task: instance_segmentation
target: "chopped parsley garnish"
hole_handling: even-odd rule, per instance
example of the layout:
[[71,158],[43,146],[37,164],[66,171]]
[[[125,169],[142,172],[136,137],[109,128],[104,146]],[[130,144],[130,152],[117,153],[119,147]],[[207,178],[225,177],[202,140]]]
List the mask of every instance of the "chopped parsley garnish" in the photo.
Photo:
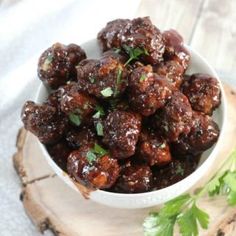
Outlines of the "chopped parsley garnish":
[[96,124],[96,129],[98,137],[99,136],[103,136],[103,126],[101,122],[99,122]]
[[136,60],[140,57],[138,56],[145,55],[149,55],[146,49],[144,47],[143,49],[138,47],[134,48],[130,47],[126,45],[123,45],[123,47],[126,52],[129,56],[129,58],[124,65],[124,66],[128,65],[131,61]]
[[113,92],[111,88],[112,87],[108,87],[104,89],[101,91],[101,93],[104,97],[108,97],[112,96]]
[[49,66],[53,59],[53,55],[51,54],[49,54],[42,65],[42,69],[45,71],[47,71],[49,68]]
[[114,93],[114,97],[116,97],[117,96],[119,92],[118,88],[122,81],[121,78],[122,80],[122,75],[123,71],[121,67],[119,67],[117,73],[116,85]]
[[114,48],[114,52],[118,54],[122,51],[121,50],[120,48]]
[[147,79],[146,75],[142,74],[139,81],[142,82],[146,80]]
[[93,115],[93,118],[97,119],[105,115],[105,113],[103,107],[102,107],[98,105],[97,105],[95,109],[96,109],[97,112]]
[[92,83],[96,82],[95,81],[95,77],[93,76],[89,76],[89,81]]
[[79,126],[81,123],[81,117],[79,115],[72,112],[69,114],[69,120],[74,124],[77,126]]
[[88,152],[87,151],[86,157],[89,163],[90,164],[98,158],[102,157],[107,154],[108,154],[108,151],[104,149],[99,145],[96,142],[93,149],[92,147]]
[[177,165],[175,173],[178,174],[180,174],[182,177],[184,174],[184,170],[181,165]]

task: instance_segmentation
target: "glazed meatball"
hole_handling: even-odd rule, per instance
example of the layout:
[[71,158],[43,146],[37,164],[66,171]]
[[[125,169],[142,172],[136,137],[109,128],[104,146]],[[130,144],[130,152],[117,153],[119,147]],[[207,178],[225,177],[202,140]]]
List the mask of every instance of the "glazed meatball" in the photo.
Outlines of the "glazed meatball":
[[[83,92],[78,91],[73,88],[65,92],[61,99],[60,104],[61,109],[64,113],[68,115],[71,122],[77,126],[79,126],[81,122],[85,123],[89,123],[92,116],[95,112],[96,111],[97,101],[93,98],[87,95]],[[73,120],[76,119],[77,121]]]
[[164,135],[165,138],[170,141],[176,141],[178,138],[180,134],[185,133],[183,134],[188,134],[190,131],[192,124],[192,109],[190,104],[186,96],[185,96],[180,92],[176,90],[173,94],[170,100],[169,100],[164,108],[160,110],[155,114],[154,121],[156,128],[160,133]]
[[21,115],[21,118],[24,124],[25,129],[31,132],[36,136],[39,138],[40,142],[45,143],[43,144],[48,144],[57,142],[63,135],[65,132],[67,128],[67,123],[68,123],[66,118],[58,115],[57,112],[56,108],[46,105],[38,105],[31,101],[29,101],[24,104]]
[[73,148],[77,149],[83,146],[88,144],[96,142],[95,141],[95,134],[91,129],[87,127],[84,127],[80,129],[79,130],[74,128],[70,129],[67,133],[66,136],[66,140],[69,146]]
[[154,72],[163,77],[173,86],[178,89],[179,89],[183,81],[184,68],[175,58],[177,57],[173,57],[173,59],[166,61],[162,63],[155,68],[154,67]]
[[67,81],[76,79],[76,68],[75,68],[80,61],[86,58],[86,54],[82,48],[74,44],[70,44],[67,46],[60,43],[55,43],[42,54],[39,59],[38,68],[38,74],[39,78],[51,88],[56,90],[60,86],[66,84]]
[[152,186],[153,176],[152,177],[152,172],[149,166],[145,164],[136,164],[129,162],[125,164],[125,165],[122,169],[119,177],[114,187],[115,191],[125,193],[137,193],[146,192],[150,190]]
[[138,155],[140,159],[145,161],[148,165],[152,166],[154,165],[158,166],[162,166],[167,164],[172,161],[172,159],[168,143],[159,135],[156,134],[152,131],[143,130],[140,136],[138,146]]
[[116,111],[109,113],[104,122],[104,133],[103,142],[108,146],[112,156],[118,159],[123,159],[134,155],[135,151],[135,146],[138,140],[139,135],[141,127],[141,118],[138,114],[130,112],[116,110]]
[[183,160],[174,160],[169,164],[168,165],[161,168],[153,168],[153,190],[161,189],[169,186],[183,179],[192,173],[196,169],[198,164],[199,158],[195,157],[196,158],[188,157],[188,156]]
[[193,74],[192,76],[188,77],[186,77],[184,82],[182,88],[183,93],[187,96],[194,110],[202,112],[208,115],[212,115],[214,109],[215,109],[220,105],[221,99],[221,93],[219,84],[217,80],[209,75],[205,74]]
[[173,147],[172,148],[174,152],[180,154],[180,155],[185,154],[190,154],[197,155],[210,148],[215,143],[216,143],[219,136],[219,128],[218,126],[213,120],[210,116],[202,114],[198,112],[193,112],[193,125],[189,134],[187,135],[181,135],[177,142],[173,143]]
[[165,45],[165,52],[164,56],[166,61],[170,60],[174,60],[180,64],[183,68],[184,72],[186,70],[190,62],[190,54],[183,44],[183,39],[181,35],[176,31],[172,29],[171,30],[165,31],[162,33]]
[[52,158],[59,166],[62,170],[66,171],[67,169],[67,159],[72,150],[68,145],[65,140],[62,140],[57,143],[53,145],[47,145],[47,149],[49,153]]
[[113,98],[119,96],[124,92],[126,88],[128,83],[127,78],[127,71],[123,64],[118,59],[108,55],[104,55],[101,59],[97,60],[91,59],[82,61],[77,68],[77,76],[79,88],[83,91],[98,98]]
[[152,66],[146,66],[144,67],[139,67],[134,70],[130,76],[129,83],[129,101],[131,104],[132,108],[140,113],[145,116],[148,116],[155,113],[157,109],[163,107],[172,94],[172,89],[169,83],[164,79],[153,73],[152,72]]
[[[99,156],[93,153],[91,155],[91,151],[94,148],[92,144],[88,145],[85,145],[71,153],[68,158],[67,168],[68,172],[73,179],[82,184],[90,188],[96,188],[103,189],[110,188],[115,182],[119,176],[120,168],[116,159],[111,158],[110,154],[106,154]],[[95,157],[91,158],[90,156]]]
[[128,47],[133,49],[138,48],[143,49],[143,53],[141,59],[147,63],[156,64],[160,63],[163,59],[163,54],[165,48],[161,33],[152,23],[149,17],[145,17],[141,18],[137,18],[132,20],[133,21],[127,20],[123,20],[119,19],[109,22],[104,29],[101,30],[98,35],[98,39],[103,51],[105,51],[111,48],[122,48],[126,49]]

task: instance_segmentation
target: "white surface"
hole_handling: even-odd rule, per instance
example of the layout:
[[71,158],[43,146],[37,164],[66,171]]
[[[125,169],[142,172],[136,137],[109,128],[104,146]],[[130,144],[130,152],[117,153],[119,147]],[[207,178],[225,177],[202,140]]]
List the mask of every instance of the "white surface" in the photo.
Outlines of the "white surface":
[[[133,194],[127,194],[113,193],[100,190],[92,191],[90,194],[90,199],[101,204],[113,207],[135,209],[156,206],[176,197],[192,188],[207,172],[211,167],[216,159],[219,148],[222,143],[222,136],[224,132],[226,113],[225,95],[224,94],[221,82],[219,81],[222,90],[221,105],[214,113],[213,117],[219,126],[221,131],[220,136],[216,145],[204,152],[201,158],[199,166],[196,171],[181,181],[180,181],[173,185],[163,189],[145,193]],[[195,73],[206,73],[211,75],[219,80],[219,79],[214,69],[209,65],[205,59],[201,57],[198,53],[189,47],[188,47],[191,57],[190,64],[186,73],[190,74]],[[42,149],[45,158],[57,175],[74,190],[80,194],[79,190],[69,176],[59,168],[49,155],[44,145],[39,142],[39,144]],[[99,57],[99,49],[96,39],[87,42],[81,45],[85,50],[86,52],[89,51],[88,57],[95,58]],[[44,102],[47,97],[47,90],[45,86],[41,84],[36,98],[36,102],[40,103]]]
[[18,130],[22,125],[20,118],[21,105],[27,100],[33,99],[40,82],[36,78],[37,60],[41,52],[50,46],[54,42],[58,41],[66,44],[71,42],[79,44],[91,37],[95,37],[100,28],[104,26],[106,22],[114,18],[123,17],[132,17],[138,6],[139,1],[135,0],[124,0],[114,1],[108,0],[98,1],[88,0],[84,1],[80,0],[0,0],[0,109],[0,215],[0,236],[29,236],[40,235],[25,214],[21,202],[19,201],[20,189],[20,183],[13,167],[11,157],[15,151],[15,138]]

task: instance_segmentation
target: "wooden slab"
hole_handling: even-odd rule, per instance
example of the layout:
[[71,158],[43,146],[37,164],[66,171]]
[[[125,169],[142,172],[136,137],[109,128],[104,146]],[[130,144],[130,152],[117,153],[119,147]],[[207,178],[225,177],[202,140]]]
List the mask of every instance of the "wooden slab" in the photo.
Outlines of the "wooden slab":
[[[84,199],[76,192],[71,189],[56,176],[45,160],[34,136],[22,129],[19,133],[17,140],[17,152],[13,158],[15,168],[22,182],[22,191],[21,198],[26,211],[28,215],[41,232],[50,229],[55,235],[66,236],[92,236],[96,235],[107,236],[136,236],[143,235],[142,228],[142,224],[143,220],[151,209],[127,210],[110,208]],[[210,215],[210,228],[206,231],[200,231],[200,235],[223,235],[232,236],[236,235],[236,209],[227,207],[224,199],[220,198],[210,200],[207,197],[199,202],[199,206],[207,210]],[[227,95],[228,115],[225,137],[225,141],[218,154],[217,161],[206,177],[195,187],[201,186],[217,169],[236,145],[236,92],[227,86],[224,86]]]

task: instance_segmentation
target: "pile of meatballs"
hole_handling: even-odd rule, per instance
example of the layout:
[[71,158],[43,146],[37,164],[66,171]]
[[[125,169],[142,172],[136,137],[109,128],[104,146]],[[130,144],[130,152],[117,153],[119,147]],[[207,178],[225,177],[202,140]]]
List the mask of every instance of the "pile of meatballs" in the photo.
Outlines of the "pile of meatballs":
[[110,22],[98,33],[97,37],[102,53],[99,59],[87,59],[85,51],[79,46],[75,44],[64,45],[60,43],[55,43],[40,56],[38,66],[38,77],[50,91],[46,100],[41,105],[29,100],[24,104],[21,116],[25,129],[34,134],[46,147],[53,160],[76,182],[85,186],[90,189],[102,189],[107,191],[123,193],[140,193],[160,189],[170,185],[184,178],[195,170],[198,164],[201,153],[208,149],[217,141],[220,131],[218,126],[211,117],[215,109],[220,105],[221,95],[220,87],[216,79],[206,74],[199,74],[186,75],[185,73],[190,63],[190,54],[183,44],[183,38],[174,29],[162,32],[152,24],[149,17],[130,19],[118,19]]

